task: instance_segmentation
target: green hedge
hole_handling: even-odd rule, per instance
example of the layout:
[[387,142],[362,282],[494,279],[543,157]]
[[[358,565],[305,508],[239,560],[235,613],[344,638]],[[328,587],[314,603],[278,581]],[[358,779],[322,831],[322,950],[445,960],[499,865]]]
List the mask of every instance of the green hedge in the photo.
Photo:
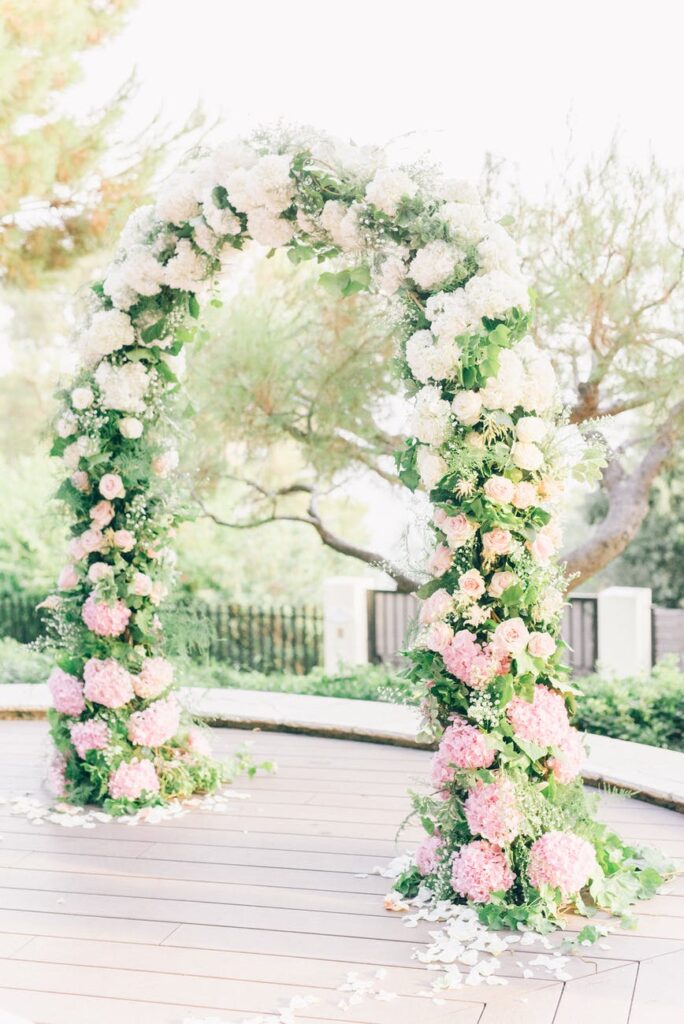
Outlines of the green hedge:
[[657,664],[650,675],[617,680],[596,675],[582,678],[579,682],[583,694],[578,700],[577,725],[580,729],[598,734],[680,751],[684,751],[684,673],[678,668],[676,656],[670,655]]

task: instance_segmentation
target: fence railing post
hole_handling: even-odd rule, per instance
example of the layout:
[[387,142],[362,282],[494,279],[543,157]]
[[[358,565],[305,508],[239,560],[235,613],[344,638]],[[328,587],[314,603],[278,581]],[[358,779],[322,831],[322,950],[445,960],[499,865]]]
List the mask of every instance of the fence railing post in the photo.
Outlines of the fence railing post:
[[599,668],[619,678],[649,673],[652,666],[652,618],[651,613],[652,593],[650,588],[610,587],[598,592],[598,660]]
[[327,673],[335,673],[346,665],[368,664],[368,620],[367,591],[371,582],[362,577],[332,577],[324,581],[323,593],[324,623],[324,666]]

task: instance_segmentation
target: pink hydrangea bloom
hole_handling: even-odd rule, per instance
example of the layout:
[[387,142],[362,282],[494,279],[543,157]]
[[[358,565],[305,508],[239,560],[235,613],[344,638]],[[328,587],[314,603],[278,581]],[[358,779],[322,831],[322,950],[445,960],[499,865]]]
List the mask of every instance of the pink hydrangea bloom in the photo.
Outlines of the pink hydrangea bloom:
[[83,759],[88,751],[103,749],[107,746],[109,739],[109,730],[107,724],[100,719],[91,719],[84,722],[78,722],[71,725],[70,729],[71,739],[79,757]]
[[425,632],[424,643],[427,649],[438,653],[442,653],[450,643],[454,637],[454,633],[451,627],[445,622],[435,622],[430,625]]
[[131,742],[139,746],[150,747],[157,747],[162,745],[174,736],[178,729],[180,718],[180,708],[175,698],[172,696],[163,700],[158,700],[142,711],[136,712],[130,716],[128,727],[128,735]]
[[135,697],[130,673],[114,659],[103,659],[92,658],[85,664],[84,673],[85,682],[84,691],[87,699],[110,708],[118,708],[123,706]]
[[531,847],[527,871],[530,882],[537,888],[546,885],[559,888],[564,897],[577,894],[597,870],[597,865],[594,848],[589,842],[571,832],[551,831],[541,836]]
[[469,794],[464,803],[464,810],[469,829],[475,835],[480,835],[498,845],[510,843],[519,833],[522,822],[522,817],[519,810],[514,786],[508,779],[502,778],[492,783],[486,783],[479,780]]
[[500,847],[483,840],[476,840],[462,847],[455,856],[452,868],[452,886],[459,895],[474,902],[488,903],[493,893],[508,890],[513,884],[515,877],[507,862],[505,855]]
[[415,855],[416,866],[421,874],[425,876],[434,872],[439,865],[440,861],[438,852],[442,846],[442,840],[438,833],[433,835],[425,837],[416,850]]
[[162,657],[145,658],[142,670],[139,675],[133,677],[133,685],[136,695],[144,699],[151,699],[160,695],[172,683],[174,670],[172,664]]
[[59,668],[54,668],[48,679],[47,684],[51,695],[54,708],[60,713],[72,716],[78,716],[84,711],[85,707],[83,684],[78,678],[63,671]]
[[513,697],[506,710],[507,717],[517,737],[542,747],[551,746],[559,746],[563,741],[569,729],[569,721],[565,701],[561,695],[542,685],[536,685],[532,703],[528,702],[517,696]]
[[50,792],[57,797],[61,797],[65,795],[66,789],[66,782],[65,773],[67,761],[64,755],[57,751],[54,751],[47,768],[47,785]]
[[82,611],[82,618],[88,628],[100,636],[118,636],[126,630],[132,612],[121,600],[117,600],[111,605],[104,602],[97,602],[95,595],[91,593],[84,605]]
[[187,752],[203,757],[207,757],[211,756],[211,745],[206,730],[198,728],[191,728],[188,733],[185,741],[185,745]]
[[108,789],[111,797],[115,799],[123,798],[132,801],[138,800],[143,793],[156,794],[160,789],[159,779],[153,764],[150,760],[142,760],[134,759],[129,762],[122,762],[116,770],[110,776]]
[[447,670],[457,678],[472,688],[480,690],[485,689],[497,675],[505,674],[508,670],[509,661],[505,652],[494,649],[492,645],[480,645],[473,633],[468,630],[462,630],[456,633],[452,641],[441,653]]
[[433,755],[431,774],[433,785],[441,791],[447,783],[453,781],[455,770],[460,769],[474,769],[490,767],[495,757],[495,751],[488,746],[484,734],[476,727],[466,723],[462,720],[458,720],[446,729],[441,739],[438,751]]
[[570,727],[562,741],[557,746],[557,755],[550,758],[548,763],[556,780],[562,784],[567,784],[571,782],[578,776],[585,757],[585,750],[581,734],[575,728]]
[[421,625],[427,625],[443,619],[452,610],[453,604],[453,598],[443,587],[437,590],[423,602],[420,612],[420,621]]

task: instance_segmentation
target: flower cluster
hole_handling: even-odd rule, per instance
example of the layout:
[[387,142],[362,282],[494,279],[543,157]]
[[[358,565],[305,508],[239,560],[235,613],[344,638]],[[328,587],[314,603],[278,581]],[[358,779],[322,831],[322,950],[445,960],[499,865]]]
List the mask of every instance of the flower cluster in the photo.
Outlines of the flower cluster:
[[455,720],[445,731],[441,739],[438,750],[432,759],[432,782],[436,789],[443,791],[448,783],[453,782],[455,771],[487,768],[494,762],[495,752],[488,744],[485,734],[479,729],[461,720]]
[[515,877],[506,859],[504,852],[500,847],[485,840],[476,840],[461,847],[454,858],[452,868],[452,885],[455,892],[466,899],[478,903],[487,903],[494,893],[507,891],[513,884]]
[[549,831],[534,842],[530,850],[528,872],[529,881],[537,888],[545,885],[560,889],[563,899],[579,892],[597,870],[596,856],[592,844],[571,832]]
[[518,804],[515,788],[511,780],[504,776],[489,784],[479,780],[469,793],[464,804],[464,810],[470,832],[474,835],[480,835],[491,842],[500,845],[508,844],[518,835],[522,822],[522,817]]

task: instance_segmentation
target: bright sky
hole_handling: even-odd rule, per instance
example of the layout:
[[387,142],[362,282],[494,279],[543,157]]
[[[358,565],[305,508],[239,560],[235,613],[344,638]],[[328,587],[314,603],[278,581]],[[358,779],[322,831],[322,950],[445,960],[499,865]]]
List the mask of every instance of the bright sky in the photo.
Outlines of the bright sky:
[[487,149],[518,164],[526,186],[533,190],[553,173],[553,154],[566,151],[569,117],[573,126],[572,152],[580,158],[601,150],[618,127],[628,153],[640,158],[652,151],[667,164],[681,163],[681,8],[672,0],[577,0],[563,4],[540,0],[427,0],[410,3],[400,0],[347,0],[340,4],[324,4],[317,0],[142,0],[119,39],[89,58],[87,82],[80,95],[90,103],[106,99],[134,65],[141,85],[132,121],[139,128],[159,109],[176,126],[197,102],[221,122],[221,134],[230,137],[278,119],[308,124],[360,142],[379,143],[402,137],[398,150],[411,156],[426,151],[460,177],[476,174]]

